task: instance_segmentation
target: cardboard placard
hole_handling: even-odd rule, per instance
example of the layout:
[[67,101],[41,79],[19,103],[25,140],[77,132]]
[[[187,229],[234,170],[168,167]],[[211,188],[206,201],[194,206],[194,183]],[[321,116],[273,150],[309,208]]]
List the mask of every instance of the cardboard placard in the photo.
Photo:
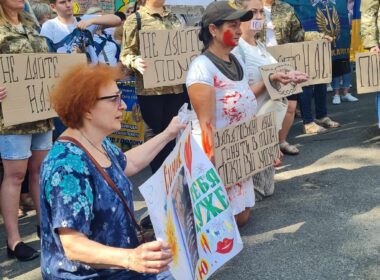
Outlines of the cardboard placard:
[[367,52],[363,53],[356,53],[356,80],[357,92],[358,94],[371,93],[380,91],[380,55],[375,52]]
[[272,100],[281,99],[281,98],[302,92],[302,87],[298,84],[292,82],[286,85],[282,84],[278,82],[273,84],[270,80],[270,75],[277,72],[282,72],[287,73],[294,70],[290,63],[286,62],[282,62],[284,63],[279,63],[275,64],[267,65],[260,67],[260,72],[265,85],[268,92]]
[[7,88],[8,94],[2,103],[2,109],[4,120],[4,126],[8,126],[42,120],[57,116],[56,112],[51,108],[50,101],[50,92],[58,78],[69,68],[79,63],[86,63],[87,61],[85,54],[72,54],[43,53],[39,54],[6,54],[0,55],[0,84]]
[[267,49],[278,62],[290,62],[294,69],[300,71],[304,72],[309,75],[309,80],[301,84],[301,86],[329,83],[332,81],[332,62],[331,43],[325,40],[318,40],[314,41],[308,41],[297,43],[292,43],[271,47]]
[[271,112],[261,116],[252,118],[243,122],[236,124],[230,125],[224,128],[217,130],[214,135],[214,145],[215,165],[218,172],[223,181],[226,186],[232,186],[249,178],[255,174],[273,165],[274,160],[278,157],[279,153],[278,136],[275,123],[275,113]]
[[189,125],[180,138],[175,147],[158,171],[139,188],[146,202],[157,239],[165,240],[172,246],[173,260],[170,265],[170,271],[174,278],[184,280],[207,279],[219,268],[242,250],[243,244],[235,221],[224,185],[215,168],[191,134]]
[[185,83],[186,75],[190,64],[193,59],[199,55],[203,47],[203,43],[198,38],[199,28],[190,28],[171,30],[155,30],[139,31],[140,48],[141,57],[146,62],[147,66],[143,76],[145,88],[152,88],[156,87],[176,85]]

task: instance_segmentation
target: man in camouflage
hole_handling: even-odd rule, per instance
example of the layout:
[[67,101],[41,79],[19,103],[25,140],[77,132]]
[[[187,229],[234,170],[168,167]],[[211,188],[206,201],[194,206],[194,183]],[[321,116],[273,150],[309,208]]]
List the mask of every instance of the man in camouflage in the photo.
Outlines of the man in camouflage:
[[[363,42],[364,48],[368,49],[372,52],[380,53],[379,43],[380,41],[380,37],[379,33],[380,29],[380,18],[379,14],[380,10],[380,0],[362,0],[360,9],[361,11],[361,35]],[[380,93],[377,93],[376,101],[378,113],[378,125],[380,129]]]

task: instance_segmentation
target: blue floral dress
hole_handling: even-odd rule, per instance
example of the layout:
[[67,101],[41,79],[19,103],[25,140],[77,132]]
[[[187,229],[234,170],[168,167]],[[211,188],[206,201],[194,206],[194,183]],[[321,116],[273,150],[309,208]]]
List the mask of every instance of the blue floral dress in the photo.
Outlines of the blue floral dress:
[[[41,268],[43,279],[147,279],[153,276],[140,274],[136,272],[127,270],[95,269],[83,263],[67,260],[57,232],[57,228],[69,228],[85,234],[89,239],[109,246],[123,248],[135,248],[139,245],[134,225],[120,199],[108,184],[84,151],[71,142],[63,142],[57,141],[42,164],[40,181],[41,191]],[[124,154],[106,138],[102,144],[111,159],[111,166],[104,169],[121,191],[129,204],[130,209],[133,210],[132,185],[124,173],[127,162]]]

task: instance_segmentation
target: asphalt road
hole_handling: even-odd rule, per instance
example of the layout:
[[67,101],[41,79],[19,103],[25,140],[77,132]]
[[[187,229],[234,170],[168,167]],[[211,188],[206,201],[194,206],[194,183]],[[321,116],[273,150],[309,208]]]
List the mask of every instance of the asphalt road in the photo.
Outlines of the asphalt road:
[[[323,135],[311,136],[301,135],[301,124],[298,118],[289,138],[289,142],[298,144],[301,151],[299,156],[288,156],[284,158],[282,167],[277,170],[275,195],[260,202],[253,208],[249,224],[240,230],[245,245],[243,251],[214,275],[211,279],[289,279],[293,280],[302,279],[380,279],[380,129],[377,127],[373,94],[360,96],[360,101],[356,103],[343,103],[338,106],[329,105],[330,117],[342,123],[341,127]],[[4,227],[0,224],[0,279],[40,279],[38,260],[24,263],[6,259]],[[29,216],[20,220],[20,226],[26,241],[30,242],[35,248],[39,248],[39,243],[36,239],[33,212]],[[142,212],[144,205],[137,190],[135,200],[138,215]],[[138,186],[150,173],[146,171],[132,179]]]

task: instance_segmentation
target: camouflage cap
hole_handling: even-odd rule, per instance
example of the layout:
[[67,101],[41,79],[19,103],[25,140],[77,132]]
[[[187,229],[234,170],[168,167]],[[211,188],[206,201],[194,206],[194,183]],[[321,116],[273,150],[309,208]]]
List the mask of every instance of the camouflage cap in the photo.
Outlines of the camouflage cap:
[[253,11],[243,10],[238,8],[230,1],[216,1],[209,4],[206,8],[203,14],[202,18],[202,22],[203,26],[207,26],[218,21],[222,21],[235,20],[240,19],[240,21],[248,21],[252,19],[253,15]]

